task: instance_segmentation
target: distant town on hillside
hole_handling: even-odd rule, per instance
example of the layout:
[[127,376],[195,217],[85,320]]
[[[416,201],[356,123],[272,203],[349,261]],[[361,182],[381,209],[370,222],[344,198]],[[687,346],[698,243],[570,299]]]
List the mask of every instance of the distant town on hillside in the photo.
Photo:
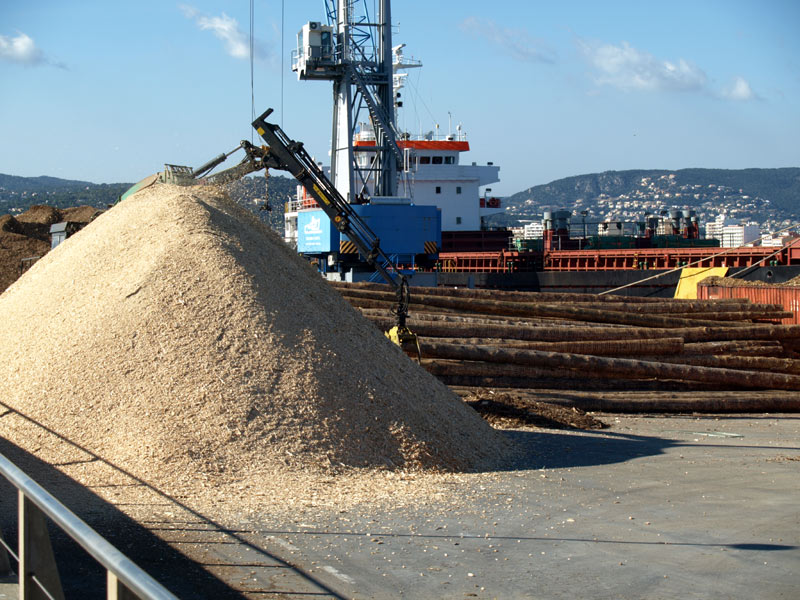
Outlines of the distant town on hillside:
[[572,225],[585,226],[588,234],[596,233],[599,225],[613,223],[638,223],[650,216],[668,216],[671,210],[694,210],[703,232],[708,224],[714,232],[720,224],[741,226],[769,237],[800,222],[800,168],[729,170],[715,169],[649,170],[612,171],[571,177],[532,187],[503,199],[504,212],[489,219],[492,226],[521,227],[537,223],[545,211],[566,210],[572,214]]
[[[487,224],[492,227],[513,227],[519,232],[527,225],[529,234],[536,231],[545,211],[564,210],[571,212],[573,225],[583,227],[587,234],[602,233],[602,223],[638,223],[650,216],[667,216],[671,210],[694,210],[703,232],[709,224],[709,231],[718,235],[722,226],[745,226],[750,236],[769,237],[800,222],[800,168],[730,170],[716,169],[644,170],[611,171],[563,178],[544,185],[535,186],[502,199],[503,212],[488,219]],[[46,177],[21,177],[0,174],[0,214],[19,214],[35,204],[49,204],[60,208],[88,205],[104,208],[114,204],[132,183],[103,184]],[[278,175],[266,179],[262,176],[249,177],[229,185],[228,190],[235,199],[258,215],[279,233],[283,234],[283,204],[294,195],[296,180]]]

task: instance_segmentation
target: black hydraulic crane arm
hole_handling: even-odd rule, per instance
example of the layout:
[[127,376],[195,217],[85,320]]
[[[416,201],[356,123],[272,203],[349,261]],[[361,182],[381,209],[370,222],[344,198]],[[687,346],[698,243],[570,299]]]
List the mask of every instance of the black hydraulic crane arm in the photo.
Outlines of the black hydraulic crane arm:
[[242,142],[243,147],[250,157],[259,150],[261,166],[290,172],[303,185],[307,193],[315,199],[320,207],[330,219],[339,232],[345,234],[356,246],[359,252],[372,267],[376,269],[397,294],[397,305],[394,310],[398,320],[398,335],[408,334],[406,322],[409,300],[408,283],[404,274],[395,272],[394,277],[390,270],[391,261],[381,249],[379,239],[376,235],[337,190],[321,169],[305,150],[302,143],[291,140],[277,124],[268,123],[266,119],[274,110],[269,109],[251,123],[267,145],[266,149],[257,149],[247,142]]
[[[306,152],[301,142],[291,140],[278,125],[269,123],[265,120],[273,111],[269,109],[253,122],[253,126],[268,145],[259,147],[243,139],[236,148],[212,159],[195,169],[185,166],[167,164],[163,172],[149,176],[133,186],[121,196],[120,201],[155,183],[166,183],[181,185],[225,184],[262,169],[276,169],[290,172],[303,186],[307,193],[313,197],[341,233],[345,234],[356,246],[359,252],[395,291],[398,301],[392,312],[397,316],[397,326],[386,333],[390,339],[402,347],[405,342],[414,342],[420,356],[419,346],[416,336],[408,330],[406,323],[409,303],[409,288],[407,278],[392,267],[390,260],[382,250],[377,236],[336,189],[321,169]],[[228,169],[212,174],[213,170],[240,148],[245,151],[245,156],[240,163]]]

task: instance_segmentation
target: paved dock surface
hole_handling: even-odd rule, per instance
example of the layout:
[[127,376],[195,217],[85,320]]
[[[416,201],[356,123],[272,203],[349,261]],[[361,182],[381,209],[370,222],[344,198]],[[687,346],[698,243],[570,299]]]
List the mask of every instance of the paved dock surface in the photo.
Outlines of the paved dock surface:
[[401,509],[363,507],[280,520],[268,514],[252,515],[238,527],[225,527],[162,501],[163,518],[150,519],[142,533],[133,522],[124,524],[133,558],[161,577],[182,597],[233,598],[467,598],[726,599],[730,598],[793,599],[800,597],[800,416],[639,417],[603,415],[612,428],[600,431],[542,430],[510,433],[527,448],[526,459],[511,470],[452,486],[463,502],[423,502]]

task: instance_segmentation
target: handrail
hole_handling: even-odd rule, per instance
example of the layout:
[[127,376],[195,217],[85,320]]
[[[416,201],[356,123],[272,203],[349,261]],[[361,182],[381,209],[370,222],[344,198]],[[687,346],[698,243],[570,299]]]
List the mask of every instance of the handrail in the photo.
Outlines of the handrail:
[[[144,600],[178,600],[177,598],[77,516],[68,509],[4,456],[0,453],[0,473],[18,489],[22,494],[74,540],[79,544],[112,575],[116,577],[126,588]],[[25,575],[20,573],[20,579]]]

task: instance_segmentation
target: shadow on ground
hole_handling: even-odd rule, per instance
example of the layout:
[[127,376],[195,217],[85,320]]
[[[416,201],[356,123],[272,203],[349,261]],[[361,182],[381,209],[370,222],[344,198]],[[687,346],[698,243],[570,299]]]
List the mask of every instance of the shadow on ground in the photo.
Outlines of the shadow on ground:
[[[280,596],[281,592],[273,590],[238,590],[207,571],[204,567],[219,567],[219,560],[209,555],[206,561],[196,562],[153,534],[150,530],[57,469],[7,440],[0,438],[0,452],[75,513],[112,544],[174,594],[182,599],[195,598],[233,599],[248,597],[247,592]],[[77,544],[58,528],[49,522],[54,552],[65,593],[69,597],[89,600],[106,598],[106,574],[104,569]],[[154,508],[177,507],[192,513],[193,522],[230,537],[230,541],[256,551],[260,567],[267,563],[278,569],[289,569],[306,581],[306,587],[314,588],[313,597],[342,598],[339,594],[303,571],[260,547],[241,539],[238,532],[227,529],[162,494],[163,502],[146,502]],[[0,531],[13,549],[17,547],[17,490],[4,478],[0,476]],[[253,566],[252,555],[248,561],[225,563],[236,575],[230,580],[243,580]],[[142,483],[152,493],[154,488]],[[17,568],[14,560],[11,567]]]
[[[643,457],[660,455],[670,448],[698,446],[698,444],[682,440],[653,436],[626,434],[615,432],[591,430],[584,430],[567,433],[558,433],[550,431],[508,431],[504,432],[517,446],[520,450],[517,457],[506,470],[519,470],[582,467],[619,463]],[[769,450],[800,451],[800,445],[792,446],[770,446]],[[764,447],[737,444],[735,447],[728,444],[719,446],[729,449],[733,448],[748,449]],[[704,442],[701,447],[710,448],[716,444]]]
[[505,434],[519,449],[516,459],[509,466],[508,470],[520,470],[583,467],[619,463],[638,458],[663,454],[670,447],[685,445],[684,442],[652,436],[622,434],[605,431],[585,431],[566,433],[558,433],[550,431],[506,431]]

